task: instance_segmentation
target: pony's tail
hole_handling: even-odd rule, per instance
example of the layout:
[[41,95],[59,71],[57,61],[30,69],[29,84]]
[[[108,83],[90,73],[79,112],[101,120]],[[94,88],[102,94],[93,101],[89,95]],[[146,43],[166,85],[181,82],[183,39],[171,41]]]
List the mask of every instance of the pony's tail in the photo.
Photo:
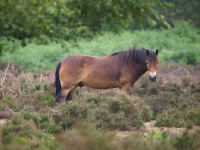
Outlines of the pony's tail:
[[55,75],[55,79],[56,93],[56,98],[61,91],[61,87],[59,75],[59,71],[61,66],[61,62],[59,62],[56,67]]

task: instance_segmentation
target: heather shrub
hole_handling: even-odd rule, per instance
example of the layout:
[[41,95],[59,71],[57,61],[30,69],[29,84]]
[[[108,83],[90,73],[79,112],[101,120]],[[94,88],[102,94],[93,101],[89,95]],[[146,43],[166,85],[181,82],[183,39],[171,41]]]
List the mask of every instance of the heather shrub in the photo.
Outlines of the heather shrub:
[[[55,114],[54,117],[56,124],[60,125],[64,129],[72,128],[76,122],[78,122],[82,120],[87,120],[88,122],[92,122],[96,127],[105,130],[113,130],[117,129],[124,130],[131,129],[135,127],[139,127],[143,124],[143,120],[147,119],[148,115],[143,112],[143,116],[141,118],[140,112],[134,105],[132,100],[131,100],[129,96],[125,95],[125,93],[120,93],[115,95],[114,97],[105,93],[104,94],[106,95],[96,94],[92,95],[83,97],[77,97],[72,101],[66,103],[68,104],[60,106],[59,110],[61,110],[61,114]],[[113,92],[108,90],[108,92]],[[102,96],[97,96],[100,95]]]
[[174,148],[176,148],[178,150],[187,150],[189,149],[194,150],[198,150],[199,148],[200,140],[199,142],[200,138],[200,130],[197,130],[197,132],[193,133],[192,134],[188,132],[188,130],[184,131],[186,132],[183,132],[182,136],[178,137],[178,136],[174,138],[172,142],[171,143],[173,144]]
[[11,95],[5,95],[0,101],[1,105],[0,106],[0,110],[5,109],[7,107],[8,107],[13,110],[15,111],[19,108],[18,107],[16,102]]
[[182,79],[182,83],[183,87],[185,87],[189,86],[190,82],[190,78],[186,77],[183,77]]
[[58,149],[59,147],[51,137],[42,130],[38,129],[35,124],[32,120],[24,120],[23,117],[19,116],[11,119],[11,122],[7,122],[7,123],[4,127],[2,133],[2,137],[3,149]]

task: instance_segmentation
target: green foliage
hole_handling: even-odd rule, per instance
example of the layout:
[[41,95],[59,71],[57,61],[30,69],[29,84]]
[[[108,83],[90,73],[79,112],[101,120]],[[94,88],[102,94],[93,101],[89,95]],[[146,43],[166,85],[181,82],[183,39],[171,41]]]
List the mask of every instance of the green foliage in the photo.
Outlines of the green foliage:
[[171,109],[169,109],[167,110],[162,113],[158,115],[157,114],[156,120],[156,124],[154,125],[159,126],[177,127],[183,127],[185,123],[184,118],[183,120],[183,115],[182,113],[177,111],[178,110]]
[[151,143],[153,143],[158,140],[162,142],[163,142],[165,138],[163,134],[156,130],[153,130],[150,134],[149,139]]
[[22,39],[33,37],[38,37],[43,40],[53,39],[58,38],[67,39],[71,39],[79,37],[90,36],[95,32],[99,32],[106,28],[111,31],[117,31],[128,24],[130,22],[137,21],[137,25],[142,20],[148,20],[150,23],[153,22],[151,15],[155,15],[162,20],[164,19],[160,16],[154,6],[158,3],[158,1],[152,0],[148,1],[142,0],[136,2],[132,0],[126,1],[126,5],[124,5],[124,0],[112,0],[108,1],[104,0],[89,0],[81,1],[69,0],[71,1],[57,0],[56,2],[51,0],[43,0],[39,1],[31,0],[27,1],[21,0],[14,2],[11,0],[2,0],[0,3],[0,22],[1,20],[0,28],[2,35],[11,36]]
[[8,41],[4,39],[3,50],[1,61],[8,62],[14,62],[32,71],[38,69],[44,68],[45,69],[55,68],[56,64],[63,59],[63,58],[72,54],[77,54],[79,53],[91,55],[100,56],[108,55],[114,52],[127,49],[131,47],[145,47],[154,50],[159,49],[159,60],[161,64],[166,64],[173,60],[185,64],[195,64],[200,61],[200,51],[197,50],[200,48],[199,40],[200,42],[199,30],[195,28],[187,22],[178,22],[175,28],[159,30],[146,30],[136,31],[132,32],[124,31],[119,34],[115,34],[107,32],[105,34],[94,37],[95,38],[91,40],[80,38],[76,43],[72,42],[67,42],[59,43],[53,42],[46,44],[39,44],[33,41],[29,43],[24,47],[20,46],[20,42],[19,40],[13,43],[12,40]]
[[144,122],[148,122],[149,121],[152,119],[153,119],[153,114],[152,110],[148,107],[143,107],[141,113],[141,117],[143,121],[144,119]]
[[6,108],[7,107],[15,111],[17,110],[17,105],[16,101],[12,98],[13,97],[9,95],[5,95],[3,98],[3,99],[0,100],[1,105],[0,106],[0,110],[2,110]]
[[47,94],[43,94],[40,99],[39,101],[40,105],[48,106],[53,107],[51,106],[55,106],[55,100],[54,96],[51,95],[53,94],[45,93]]
[[176,109],[167,109],[162,113],[158,115],[157,114],[156,121],[156,126],[161,126],[178,127],[182,127],[188,125],[200,125],[200,117],[199,111],[195,110],[187,110],[185,109],[181,111]]
[[12,124],[14,125],[18,125],[22,123],[24,121],[22,117],[18,116],[14,117],[12,120]]
[[[180,62],[184,64],[184,63],[188,64],[195,65],[197,60],[196,59],[195,53],[193,52],[178,52],[180,53],[175,53],[172,57],[172,59],[176,61],[176,62]],[[188,57],[185,57],[186,56]]]
[[199,9],[200,2],[197,0],[190,1],[186,0],[161,0],[161,2],[167,2],[172,4],[174,6],[172,7],[168,7],[168,9],[162,9],[161,7],[159,8],[162,12],[162,13],[166,18],[166,20],[172,24],[176,22],[178,20],[183,20],[191,22],[192,23],[196,25],[194,26],[200,27],[200,24],[198,20],[200,19],[199,16],[200,16]]
[[[48,69],[49,68],[53,68],[57,63],[59,61],[64,57],[63,54],[67,52],[66,47],[61,44],[54,43],[50,43],[47,45],[39,45],[36,43],[35,42],[27,44],[27,46],[26,47],[20,46],[14,49],[15,51],[11,52],[11,48],[8,46],[13,44],[10,40],[7,44],[6,42],[5,45],[3,47],[3,51],[4,51],[2,59],[6,61],[7,62],[15,62],[20,65],[21,65],[26,68],[29,68],[29,70],[33,70],[32,71],[37,69],[44,68]],[[30,59],[25,59],[28,58]]]
[[181,137],[177,137],[174,142],[174,147],[178,150],[185,150],[192,149],[190,150],[196,149],[193,145],[195,140],[195,136],[190,136],[188,132],[189,131],[185,131]]
[[185,119],[189,121],[191,123],[195,125],[198,125],[199,127],[200,123],[200,112],[197,110],[191,110],[193,111],[189,111],[185,116]]
[[11,119],[11,122],[9,122],[5,125],[3,129],[2,136],[3,149],[46,149],[58,149],[59,147],[51,137],[50,135],[46,134],[41,130],[38,130],[32,120],[26,121],[20,116],[15,117]]

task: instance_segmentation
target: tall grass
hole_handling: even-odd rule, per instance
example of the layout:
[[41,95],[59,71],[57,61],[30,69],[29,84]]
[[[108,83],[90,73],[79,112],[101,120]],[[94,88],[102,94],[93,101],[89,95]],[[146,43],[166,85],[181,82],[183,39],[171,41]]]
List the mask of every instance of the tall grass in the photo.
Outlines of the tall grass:
[[111,32],[106,32],[102,35],[97,36],[92,39],[78,39],[77,42],[72,41],[58,42],[50,42],[46,44],[38,44],[38,40],[32,40],[21,43],[21,41],[14,39],[8,41],[4,38],[0,38],[0,42],[4,50],[3,55],[1,59],[6,62],[15,62],[31,70],[43,68],[45,69],[50,68],[54,68],[57,62],[61,60],[68,55],[80,53],[84,54],[101,56],[110,54],[114,52],[127,49],[131,47],[143,47],[154,50],[158,49],[159,51],[160,63],[165,64],[173,60],[186,64],[194,64],[198,61],[200,61],[200,42],[199,29],[197,29],[192,25],[186,22],[178,22],[175,28],[155,30],[124,31],[119,34],[109,33]]

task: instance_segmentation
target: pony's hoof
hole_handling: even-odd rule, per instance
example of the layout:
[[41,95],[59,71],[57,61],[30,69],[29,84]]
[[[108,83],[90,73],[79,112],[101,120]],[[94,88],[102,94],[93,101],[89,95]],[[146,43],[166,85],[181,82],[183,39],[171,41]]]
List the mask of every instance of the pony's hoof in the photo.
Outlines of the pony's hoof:
[[60,102],[56,102],[56,106],[60,105],[62,103]]

